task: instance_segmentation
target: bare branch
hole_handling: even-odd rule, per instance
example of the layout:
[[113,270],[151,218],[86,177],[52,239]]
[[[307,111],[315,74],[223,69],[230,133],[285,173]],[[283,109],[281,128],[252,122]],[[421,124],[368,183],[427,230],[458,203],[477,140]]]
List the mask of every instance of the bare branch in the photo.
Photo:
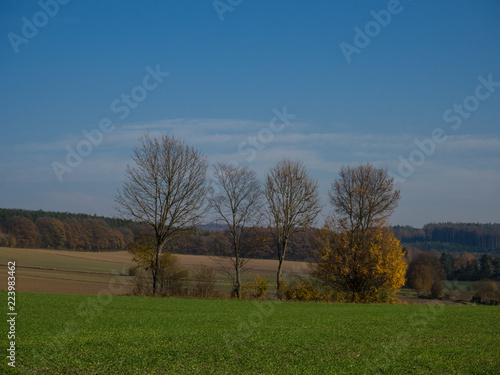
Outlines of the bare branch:
[[374,168],[371,164],[367,163],[354,168],[348,167],[342,167],[340,173],[340,179],[333,181],[329,194],[331,204],[334,206],[338,224],[348,230],[365,232],[372,227],[380,227],[384,225],[397,206],[400,198],[400,194],[399,190],[394,190],[393,182],[394,178],[389,178],[387,170]]

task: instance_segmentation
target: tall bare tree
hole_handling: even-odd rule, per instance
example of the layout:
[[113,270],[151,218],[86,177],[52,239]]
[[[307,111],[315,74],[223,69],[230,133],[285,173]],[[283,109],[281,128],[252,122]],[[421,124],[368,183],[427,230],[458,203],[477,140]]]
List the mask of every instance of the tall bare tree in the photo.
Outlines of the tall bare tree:
[[339,172],[340,178],[334,181],[329,192],[330,201],[334,208],[336,214],[337,224],[343,228],[353,232],[365,233],[368,229],[373,228],[381,227],[385,225],[389,216],[393,213],[398,204],[400,197],[400,190],[394,190],[394,179],[389,177],[386,169],[378,169],[368,163],[355,167],[343,166]]
[[140,138],[141,145],[135,148],[132,159],[136,165],[128,165],[125,173],[128,180],[118,192],[115,199],[117,205],[116,209],[122,216],[146,223],[154,230],[154,248],[155,264],[153,274],[153,294],[158,293],[160,270],[160,262],[162,251],[166,243],[191,229],[207,209],[202,208],[210,188],[206,178],[208,163],[206,157],[198,151],[172,136],[163,134],[155,138],[146,134]]
[[237,298],[241,298],[241,273],[251,254],[258,250],[255,246],[256,227],[259,223],[262,215],[262,190],[255,172],[247,168],[218,163],[214,167],[214,175],[218,189],[213,191],[210,202],[218,217],[218,221],[225,227],[230,239],[232,250],[230,257],[235,273],[235,293]]
[[285,157],[277,162],[275,166],[268,172],[265,184],[265,195],[267,199],[270,227],[277,250],[278,254],[277,289],[279,294],[282,277],[282,267],[286,252],[289,239],[296,232],[302,230],[313,225],[321,209],[320,201],[318,191],[318,183],[314,180],[308,177],[307,172],[303,163],[299,161],[291,161]]

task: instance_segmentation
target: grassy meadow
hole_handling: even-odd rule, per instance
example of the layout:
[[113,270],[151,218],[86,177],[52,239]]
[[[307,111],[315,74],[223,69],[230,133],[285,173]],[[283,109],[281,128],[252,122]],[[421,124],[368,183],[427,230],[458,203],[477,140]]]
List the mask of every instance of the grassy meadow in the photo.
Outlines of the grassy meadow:
[[[0,365],[0,373],[35,374],[257,374],[355,374],[370,373],[395,374],[500,374],[498,308],[485,306],[391,305],[340,304],[162,298],[17,293],[18,322],[16,336],[17,358],[15,371],[10,371],[4,358]],[[2,301],[6,301],[6,292],[1,292]],[[3,321],[3,332],[8,326]]]
[[[499,307],[435,305],[384,305],[282,302],[271,300],[246,301],[185,298],[154,298],[125,296],[132,288],[133,278],[127,275],[128,268],[133,264],[130,254],[123,252],[92,253],[36,249],[20,249],[0,248],[0,262],[3,266],[0,281],[1,304],[7,313],[7,261],[16,260],[16,369],[9,368],[5,357],[0,363],[0,374],[309,374],[500,374],[500,331],[498,324],[500,313]],[[217,268],[217,288],[223,289],[229,285],[218,263],[207,257],[180,255],[181,264],[193,273],[203,265]],[[243,277],[249,281],[254,274],[275,275],[276,260],[252,260],[251,269]],[[300,262],[285,262],[286,274],[305,272],[308,268]],[[405,289],[399,295],[411,299],[413,291]],[[2,331],[8,332],[8,322],[3,318]],[[8,350],[6,333],[1,341]]]

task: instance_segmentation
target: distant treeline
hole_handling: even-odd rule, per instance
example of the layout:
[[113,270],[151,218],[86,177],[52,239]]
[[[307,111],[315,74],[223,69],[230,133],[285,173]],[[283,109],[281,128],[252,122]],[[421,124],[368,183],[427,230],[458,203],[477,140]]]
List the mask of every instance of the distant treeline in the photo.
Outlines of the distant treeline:
[[[34,247],[90,251],[123,250],[138,236],[145,233],[148,229],[145,225],[122,219],[93,215],[63,212],[35,211],[16,209],[0,209],[0,246],[19,247]],[[426,251],[436,250],[440,252],[459,253],[463,252],[500,254],[500,224],[430,223],[419,229],[409,226],[393,226],[394,234],[403,244]],[[189,238],[184,238],[170,245],[173,252],[204,255],[222,255],[229,246],[226,236],[216,225],[196,229]],[[291,260],[304,260],[311,256],[314,245],[315,230],[311,229],[293,236],[287,256]],[[275,259],[275,249],[270,248],[262,252],[262,258]],[[261,231],[266,231],[263,227]]]
[[[60,212],[34,211],[15,209],[0,209],[0,246],[11,247],[61,249],[87,251],[97,251],[126,250],[134,239],[147,233],[150,229],[144,224],[125,220],[94,215],[65,213]],[[167,250],[178,253],[204,255],[225,255],[230,246],[224,233],[219,227],[212,225],[205,228],[196,228],[190,235],[167,245]],[[314,229],[296,235],[291,241],[288,260],[301,260],[306,259],[310,256],[314,235]],[[275,250],[268,246],[262,249],[261,258],[276,258]],[[266,229],[261,228],[259,233],[265,235]]]
[[490,252],[491,253],[500,253],[500,224],[449,223],[431,223],[425,225],[421,229],[408,226],[395,226],[393,229],[396,236],[403,244],[409,244],[422,250],[435,250],[449,252],[461,252],[466,251],[476,253]]
[[55,249],[83,250],[88,251],[118,250],[123,249],[134,239],[133,229],[135,224],[123,220],[106,218],[88,215],[53,212],[0,209],[0,246],[27,248],[37,247]]
[[37,210],[38,211],[19,209],[10,209],[0,208],[0,225],[5,225],[8,219],[15,216],[27,218],[34,222],[41,217],[55,218],[61,221],[67,221],[71,219],[75,219],[79,220],[84,219],[97,219],[105,221],[112,228],[123,226],[127,226],[131,224],[131,221],[117,218],[113,218],[102,216],[92,215],[80,213],[60,212]]
[[[171,250],[176,253],[186,254],[218,256],[223,255],[227,255],[231,247],[230,243],[227,236],[222,230],[212,230],[197,228],[189,237],[181,240],[172,245]],[[314,240],[316,233],[315,229],[310,229],[303,232],[297,233],[290,240],[287,252],[287,259],[295,261],[302,261],[310,259],[313,252]],[[259,259],[277,259],[277,249],[270,245],[270,243],[265,243],[258,254]],[[255,235],[269,239],[271,235],[266,228],[257,228]]]
[[[417,248],[406,245],[405,250],[410,265],[409,274],[421,274],[423,279],[432,279],[432,270],[437,262],[438,265],[437,269],[438,273],[442,274],[442,279],[450,280],[469,281],[476,281],[486,279],[500,281],[500,255],[490,254],[486,253],[474,255],[466,251],[458,253],[454,253],[440,252],[434,249],[430,251],[423,251]],[[434,265],[428,264],[426,265],[431,266],[428,270],[424,267],[426,264],[422,263],[422,259],[428,260],[435,258]],[[410,272],[412,262],[417,262],[420,268],[415,268]]]

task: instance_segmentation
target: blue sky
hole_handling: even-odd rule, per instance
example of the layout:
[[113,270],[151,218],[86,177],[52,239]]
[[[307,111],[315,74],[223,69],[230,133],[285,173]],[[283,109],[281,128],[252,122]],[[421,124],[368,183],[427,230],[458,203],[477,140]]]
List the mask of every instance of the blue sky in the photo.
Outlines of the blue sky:
[[139,136],[145,132],[174,134],[205,152],[211,162],[222,161],[251,166],[262,179],[268,169],[281,155],[301,159],[319,182],[325,205],[324,216],[332,211],[325,196],[341,165],[369,162],[389,170],[403,196],[391,222],[418,226],[435,221],[500,222],[500,3],[496,1],[310,1],[286,0],[268,1],[231,0],[211,1],[126,1],[68,0],[16,1],[0,0],[0,125],[0,207],[51,210],[115,215],[113,197],[124,180],[124,170]]

